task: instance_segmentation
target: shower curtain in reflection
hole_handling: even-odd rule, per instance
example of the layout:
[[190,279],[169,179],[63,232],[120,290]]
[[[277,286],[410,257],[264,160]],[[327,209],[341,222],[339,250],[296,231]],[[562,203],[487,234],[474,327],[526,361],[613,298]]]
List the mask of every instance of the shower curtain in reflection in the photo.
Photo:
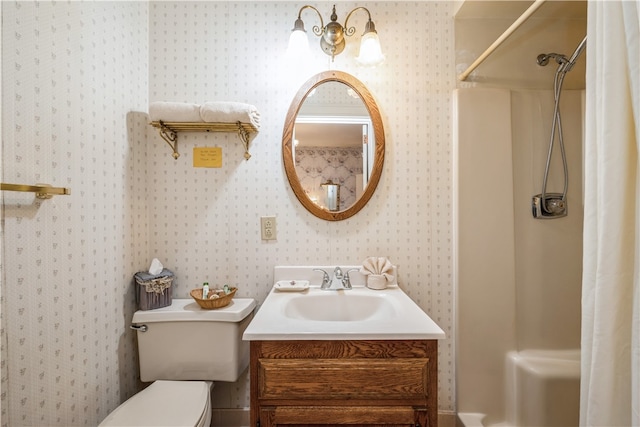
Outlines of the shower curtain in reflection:
[[585,200],[582,316],[582,362],[580,426],[640,426],[640,159],[640,1],[598,1],[590,0],[588,6],[585,165]]

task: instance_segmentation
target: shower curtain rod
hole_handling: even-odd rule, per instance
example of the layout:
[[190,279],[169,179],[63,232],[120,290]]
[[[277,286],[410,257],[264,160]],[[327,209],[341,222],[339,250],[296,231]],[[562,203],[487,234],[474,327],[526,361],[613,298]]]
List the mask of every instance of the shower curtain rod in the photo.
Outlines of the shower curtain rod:
[[535,0],[533,4],[490,46],[470,66],[462,73],[457,77],[461,81],[465,81],[470,74],[501,44],[545,2],[547,0]]

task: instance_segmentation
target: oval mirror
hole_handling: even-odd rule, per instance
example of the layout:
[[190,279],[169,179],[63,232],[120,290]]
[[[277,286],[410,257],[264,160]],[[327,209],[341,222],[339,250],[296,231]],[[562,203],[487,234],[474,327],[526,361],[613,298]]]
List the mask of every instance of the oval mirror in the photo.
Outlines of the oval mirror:
[[380,179],[384,161],[385,139],[382,121],[377,104],[367,88],[355,77],[341,71],[327,71],[315,75],[302,86],[293,100],[286,117],[283,134],[282,148],[285,171],[293,192],[301,203],[309,212],[322,219],[334,221],[349,218],[361,210],[372,196]]

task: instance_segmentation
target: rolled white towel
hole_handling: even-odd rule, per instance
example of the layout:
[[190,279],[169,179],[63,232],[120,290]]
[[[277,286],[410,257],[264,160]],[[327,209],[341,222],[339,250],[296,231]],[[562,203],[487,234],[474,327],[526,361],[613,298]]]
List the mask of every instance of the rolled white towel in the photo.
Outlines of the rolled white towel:
[[173,102],[157,101],[150,104],[149,109],[149,114],[151,121],[181,122],[201,122],[203,121],[200,115],[200,104]]
[[260,124],[260,114],[256,107],[252,105],[236,102],[219,102],[206,102],[200,106],[200,117],[205,122],[236,123],[234,122],[251,123],[259,130]]

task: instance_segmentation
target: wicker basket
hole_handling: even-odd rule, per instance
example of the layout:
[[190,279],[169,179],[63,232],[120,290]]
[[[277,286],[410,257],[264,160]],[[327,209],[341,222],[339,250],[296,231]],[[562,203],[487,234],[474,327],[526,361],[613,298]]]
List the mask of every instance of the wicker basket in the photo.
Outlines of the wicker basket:
[[[196,301],[201,308],[206,309],[214,309],[221,308],[226,306],[230,303],[236,292],[238,288],[234,287],[230,288],[231,292],[225,295],[224,291],[217,291],[217,294],[221,297],[214,299],[202,299],[202,288],[195,289],[190,292],[191,297]],[[216,293],[216,291],[211,291],[211,293]]]

